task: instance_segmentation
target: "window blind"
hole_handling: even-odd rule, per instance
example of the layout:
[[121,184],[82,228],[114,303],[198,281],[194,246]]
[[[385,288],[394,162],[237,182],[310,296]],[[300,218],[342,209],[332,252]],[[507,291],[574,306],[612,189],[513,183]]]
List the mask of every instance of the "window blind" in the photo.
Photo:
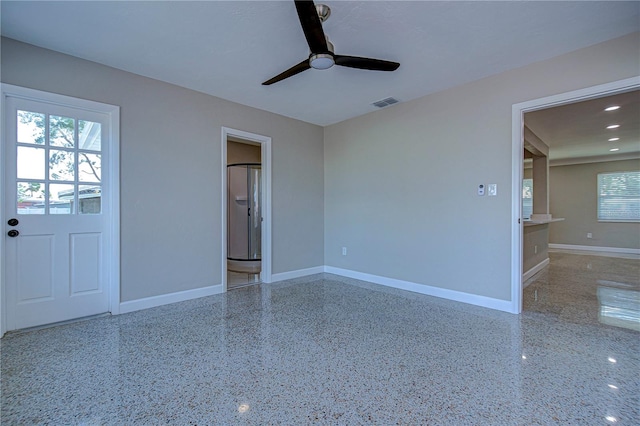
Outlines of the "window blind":
[[599,173],[597,177],[598,183],[597,217],[599,221],[616,221],[614,222],[640,221],[640,171],[635,171],[631,172]]

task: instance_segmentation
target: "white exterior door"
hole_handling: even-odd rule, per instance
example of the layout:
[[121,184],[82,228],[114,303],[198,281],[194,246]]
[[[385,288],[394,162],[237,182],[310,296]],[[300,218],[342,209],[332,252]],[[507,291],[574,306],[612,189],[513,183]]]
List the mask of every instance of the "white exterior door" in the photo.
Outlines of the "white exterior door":
[[109,264],[111,253],[110,217],[113,210],[111,169],[110,165],[112,130],[111,115],[102,112],[19,97],[5,96],[4,179],[4,201],[3,205],[5,265],[4,289],[6,316],[6,330],[19,329],[104,313],[110,311],[110,275],[113,271]]

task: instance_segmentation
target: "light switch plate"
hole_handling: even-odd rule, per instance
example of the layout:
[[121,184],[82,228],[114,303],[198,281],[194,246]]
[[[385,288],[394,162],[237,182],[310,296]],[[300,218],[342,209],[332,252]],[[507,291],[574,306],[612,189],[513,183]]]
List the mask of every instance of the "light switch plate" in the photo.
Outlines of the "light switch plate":
[[497,184],[489,184],[488,187],[488,195],[491,196],[497,196]]

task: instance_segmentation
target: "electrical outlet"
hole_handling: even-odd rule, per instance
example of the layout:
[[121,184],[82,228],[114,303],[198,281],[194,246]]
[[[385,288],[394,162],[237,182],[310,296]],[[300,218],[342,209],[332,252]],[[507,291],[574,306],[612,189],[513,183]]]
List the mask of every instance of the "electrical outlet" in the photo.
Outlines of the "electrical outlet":
[[592,233],[587,233],[587,238],[590,239],[592,238]]
[[345,256],[347,255],[347,249],[346,247],[342,247],[342,255]]

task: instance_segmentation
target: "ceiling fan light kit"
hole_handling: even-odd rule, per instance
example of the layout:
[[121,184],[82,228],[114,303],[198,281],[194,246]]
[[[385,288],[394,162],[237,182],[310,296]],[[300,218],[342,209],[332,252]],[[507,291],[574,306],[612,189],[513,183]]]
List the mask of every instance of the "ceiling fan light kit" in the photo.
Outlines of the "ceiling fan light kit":
[[315,5],[311,0],[294,0],[300,22],[311,53],[308,58],[278,75],[262,83],[264,85],[269,85],[293,76],[311,68],[322,70],[330,68],[334,65],[366,70],[385,71],[393,71],[400,67],[399,63],[377,59],[334,54],[334,47],[325,34],[321,24],[329,18],[331,11],[328,6],[321,4]]
[[312,54],[309,59],[309,63],[312,68],[322,70],[330,68],[335,64],[334,56],[330,54]]

